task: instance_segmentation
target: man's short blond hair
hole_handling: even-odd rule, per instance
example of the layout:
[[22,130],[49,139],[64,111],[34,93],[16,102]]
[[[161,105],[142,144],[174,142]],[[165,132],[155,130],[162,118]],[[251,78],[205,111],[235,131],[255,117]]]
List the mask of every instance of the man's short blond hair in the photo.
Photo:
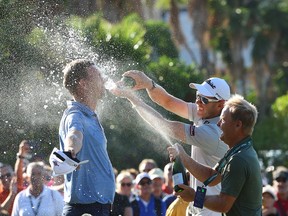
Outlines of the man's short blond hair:
[[229,99],[229,100],[225,102],[225,106],[224,109],[226,108],[230,111],[232,119],[235,120],[239,120],[243,123],[242,124],[244,130],[247,134],[252,135],[257,119],[258,113],[257,108],[252,104],[246,100],[245,100],[243,96],[236,94]]

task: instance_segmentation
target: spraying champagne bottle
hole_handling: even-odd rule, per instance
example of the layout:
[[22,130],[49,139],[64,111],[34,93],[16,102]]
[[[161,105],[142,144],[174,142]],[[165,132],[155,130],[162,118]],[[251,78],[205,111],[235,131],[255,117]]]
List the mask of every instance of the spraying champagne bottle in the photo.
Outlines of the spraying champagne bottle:
[[133,88],[136,84],[135,80],[131,77],[127,76],[123,76],[121,80],[122,87],[125,88]]
[[188,185],[188,182],[186,174],[186,170],[182,163],[180,158],[178,154],[175,159],[173,163],[172,173],[172,177],[174,186],[174,191],[176,192],[180,192],[184,189],[182,189],[177,185],[182,184]]

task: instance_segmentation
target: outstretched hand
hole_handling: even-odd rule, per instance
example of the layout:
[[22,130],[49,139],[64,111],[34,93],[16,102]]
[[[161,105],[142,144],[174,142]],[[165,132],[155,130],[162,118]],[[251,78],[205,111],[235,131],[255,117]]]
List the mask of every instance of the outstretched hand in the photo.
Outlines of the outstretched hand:
[[195,190],[192,188],[188,186],[183,184],[179,184],[178,186],[183,189],[181,192],[174,192],[174,195],[179,196],[185,201],[187,202],[191,202],[194,201],[195,194]]
[[132,89],[135,90],[146,89],[151,89],[152,87],[152,81],[144,72],[136,70],[131,70],[124,73],[123,76],[127,76],[132,78],[134,79],[136,84]]

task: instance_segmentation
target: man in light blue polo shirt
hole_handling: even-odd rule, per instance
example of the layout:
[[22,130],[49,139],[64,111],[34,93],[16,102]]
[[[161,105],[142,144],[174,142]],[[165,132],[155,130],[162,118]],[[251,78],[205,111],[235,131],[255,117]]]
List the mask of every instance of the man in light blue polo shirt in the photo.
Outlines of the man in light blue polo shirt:
[[72,158],[76,158],[81,161],[86,160],[90,161],[71,173],[65,175],[64,199],[65,203],[63,215],[68,216],[78,216],[86,213],[99,216],[108,216],[111,208],[111,203],[113,202],[115,191],[115,179],[112,166],[107,151],[107,141],[102,127],[95,112],[99,100],[103,95],[105,90],[102,76],[100,71],[93,62],[87,60],[79,59],[73,61],[66,66],[64,70],[64,85],[73,97],[73,100],[67,102],[67,108],[64,113],[61,120],[59,129],[60,149],[66,153],[70,153]]

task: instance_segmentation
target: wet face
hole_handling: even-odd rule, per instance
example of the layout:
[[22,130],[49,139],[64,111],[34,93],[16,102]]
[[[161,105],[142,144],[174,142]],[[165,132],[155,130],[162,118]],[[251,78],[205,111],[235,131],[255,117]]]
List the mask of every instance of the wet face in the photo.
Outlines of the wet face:
[[88,69],[88,76],[86,79],[85,77],[86,89],[91,95],[97,96],[95,97],[99,99],[102,98],[105,92],[104,83],[104,81],[100,71],[95,67],[97,66],[90,66]]

